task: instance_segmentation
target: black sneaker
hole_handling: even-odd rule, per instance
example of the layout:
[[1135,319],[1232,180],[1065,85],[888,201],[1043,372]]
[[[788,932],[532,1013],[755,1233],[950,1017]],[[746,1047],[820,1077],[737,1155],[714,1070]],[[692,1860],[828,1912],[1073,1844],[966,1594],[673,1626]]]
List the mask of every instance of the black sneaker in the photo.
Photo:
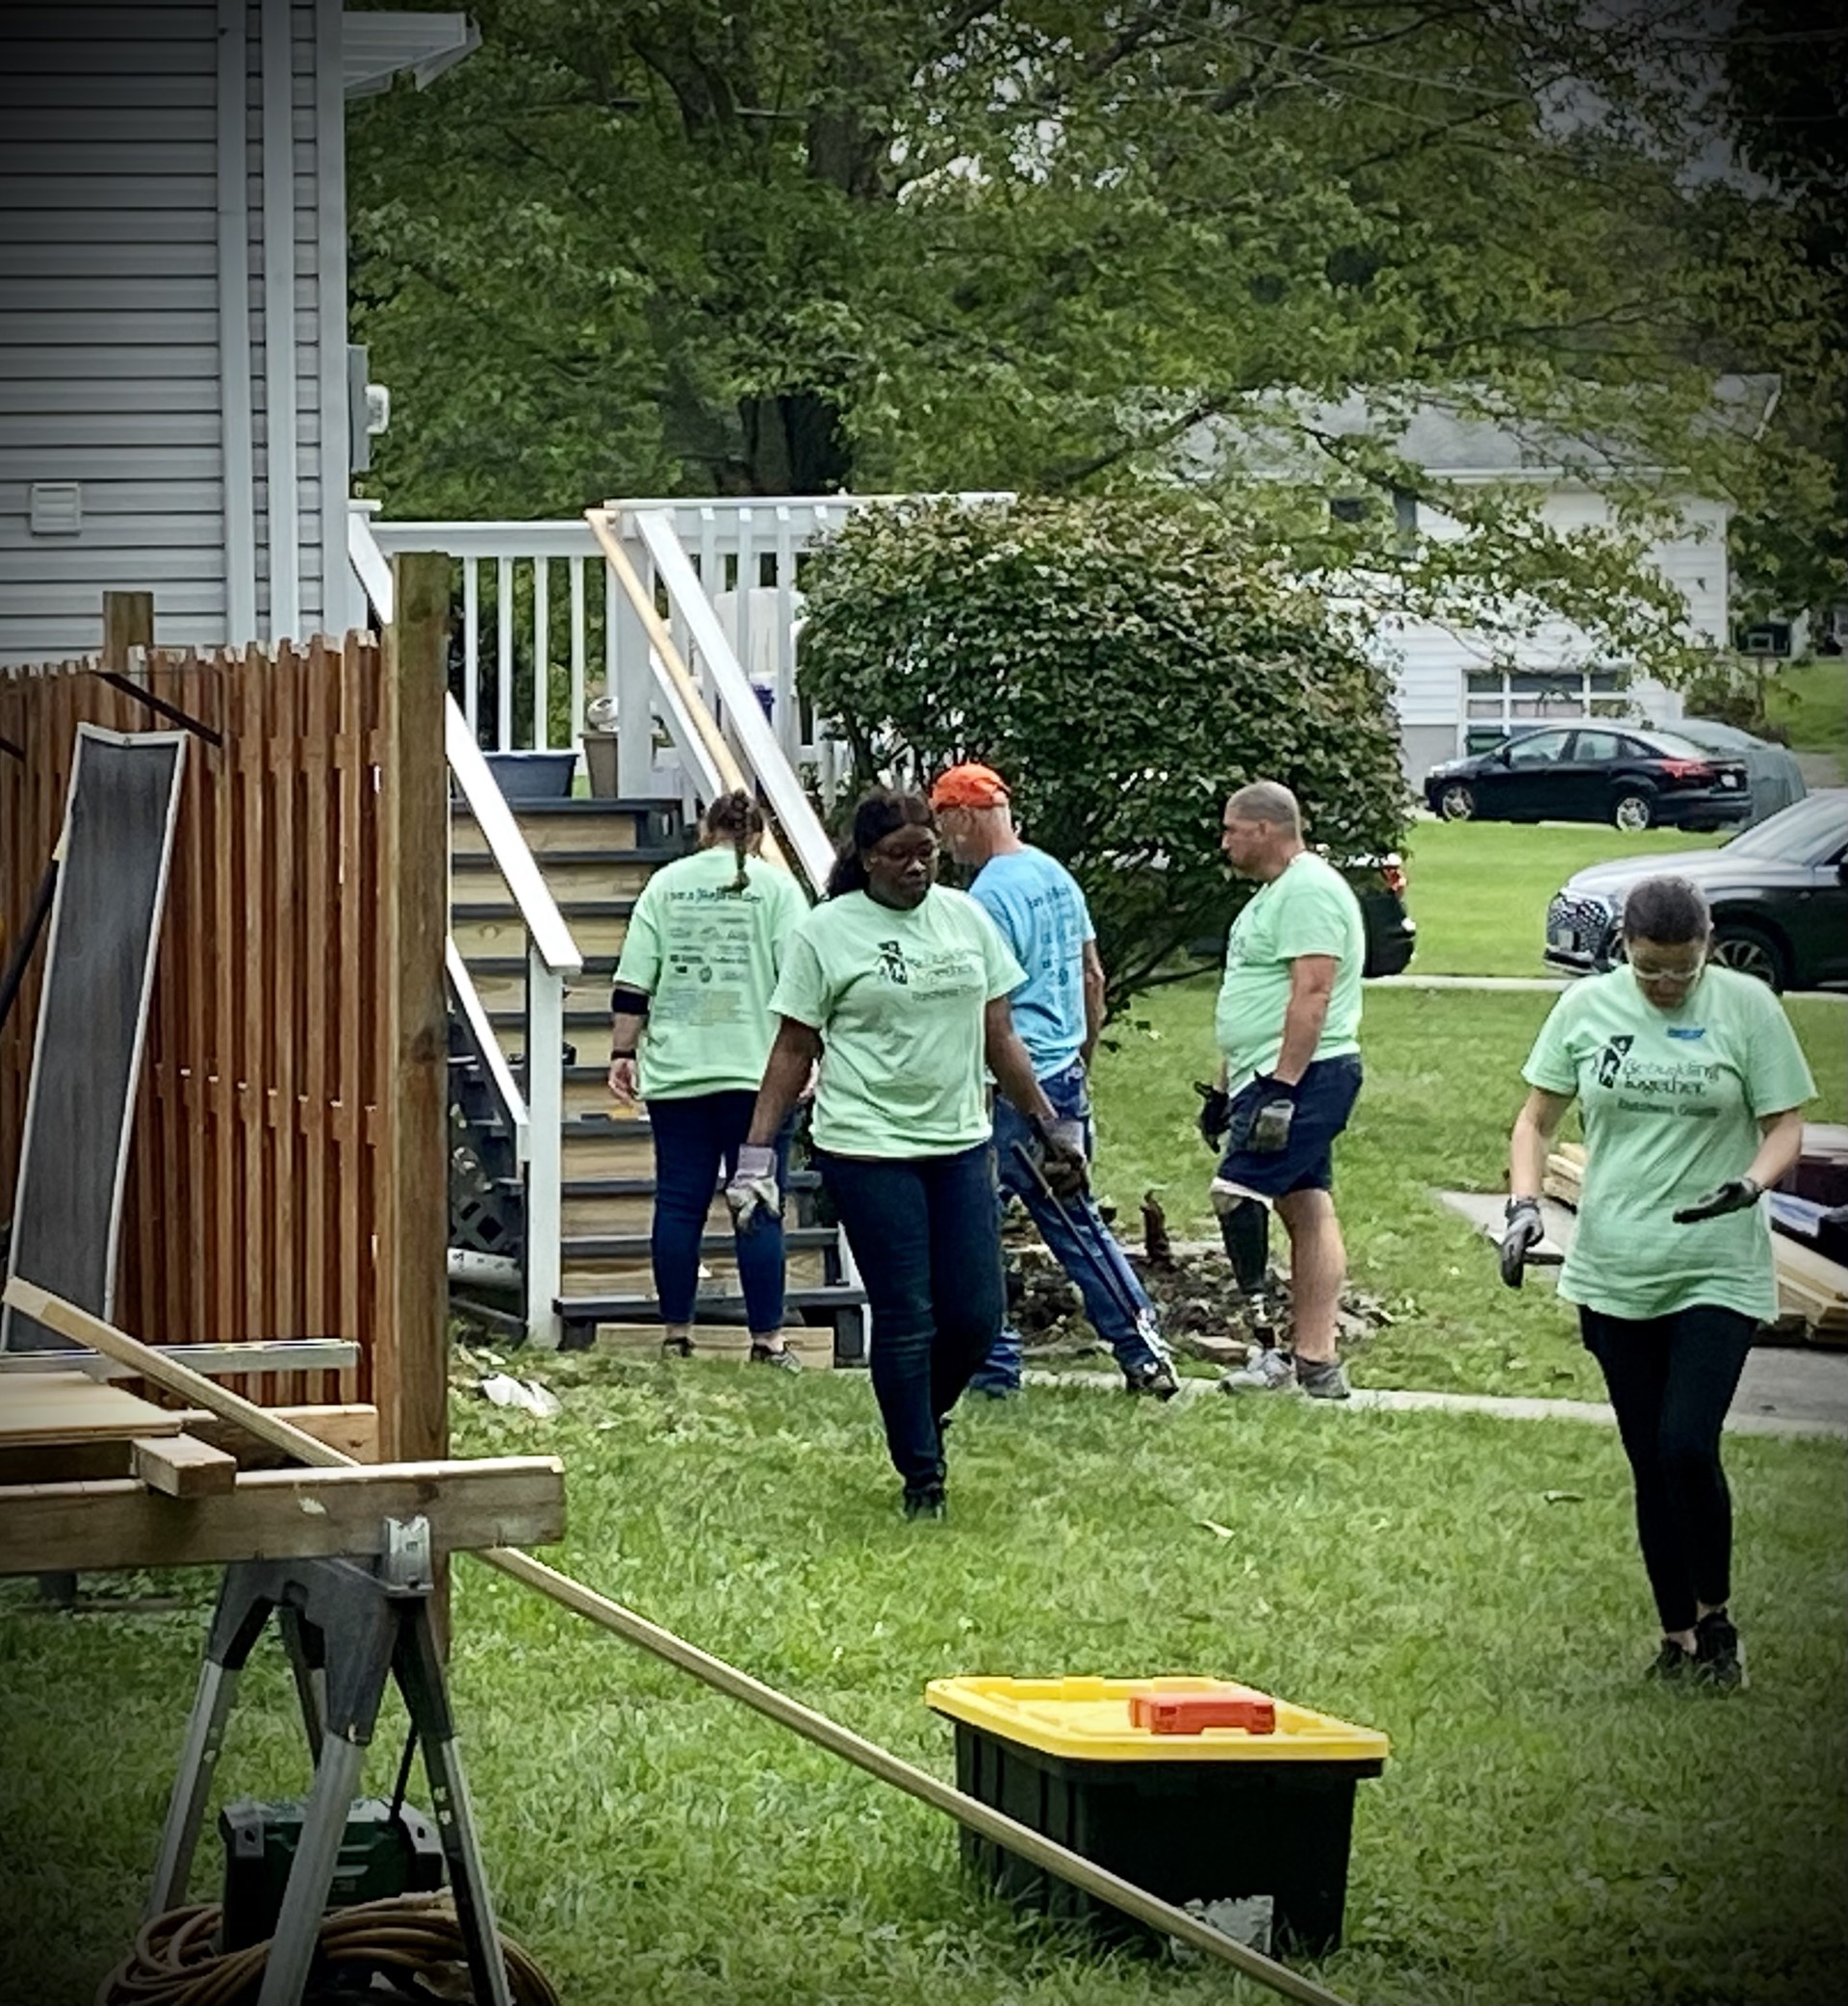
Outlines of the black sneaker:
[[1741,1690],[1748,1685],[1743,1648],[1735,1628],[1723,1608],[1701,1617],[1696,1626],[1696,1646],[1692,1674],[1698,1684],[1723,1689]]
[[942,1521],[946,1516],[946,1498],[941,1486],[916,1490],[905,1489],[902,1502],[903,1516],[908,1521]]
[[1689,1652],[1675,1638],[1663,1637],[1656,1659],[1649,1665],[1644,1676],[1649,1681],[1664,1683],[1681,1683],[1692,1674],[1696,1661],[1695,1655]]
[[1162,1359],[1125,1372],[1125,1390],[1132,1395],[1151,1397],[1164,1402],[1173,1398],[1178,1392],[1178,1381],[1170,1364]]

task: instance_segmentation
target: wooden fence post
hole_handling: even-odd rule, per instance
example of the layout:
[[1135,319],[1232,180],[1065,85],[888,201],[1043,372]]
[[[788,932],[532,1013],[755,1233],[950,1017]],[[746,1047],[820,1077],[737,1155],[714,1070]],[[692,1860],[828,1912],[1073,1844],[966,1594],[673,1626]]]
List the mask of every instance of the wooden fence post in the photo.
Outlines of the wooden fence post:
[[384,1135],[378,1229],[387,1266],[381,1279],[373,1390],[380,1416],[380,1453],[387,1459],[441,1458],[448,1450],[448,1050],[445,964],[449,808],[444,738],[449,566],[446,556],[419,554],[395,559],[395,617],[383,634],[381,789],[384,926],[381,977],[387,986],[389,1047],[382,1055]]
[[113,591],[103,594],[103,667],[117,675],[126,673],[131,648],[150,649],[154,642],[154,595],[148,591]]

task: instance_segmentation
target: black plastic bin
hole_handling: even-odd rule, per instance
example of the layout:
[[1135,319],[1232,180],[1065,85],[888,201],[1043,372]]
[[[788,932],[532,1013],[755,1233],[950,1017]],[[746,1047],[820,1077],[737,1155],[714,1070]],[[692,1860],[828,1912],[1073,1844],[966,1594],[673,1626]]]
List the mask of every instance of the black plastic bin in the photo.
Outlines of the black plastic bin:
[[502,796],[509,802],[571,797],[577,759],[575,750],[526,750],[484,754],[484,759]]
[[[954,1718],[959,1788],[1161,1898],[1180,1905],[1269,1895],[1274,1948],[1314,1958],[1341,1942],[1357,1782],[1382,1773],[1387,1752],[1385,1736],[1278,1702],[1270,1736],[1216,1729],[1200,1735],[1153,1735],[1131,1728],[1127,1704],[1133,1694],[1249,1690],[1204,1680],[934,1681],[928,1703]],[[1146,1944],[1156,1935],[1146,1926],[964,1827],[961,1842],[964,1861],[1014,1904],[1055,1919],[1087,1923],[1107,1942]],[[1148,1752],[1122,1760],[1104,1751],[1144,1743]],[[1312,1737],[1330,1751],[1326,1761],[1303,1752]]]

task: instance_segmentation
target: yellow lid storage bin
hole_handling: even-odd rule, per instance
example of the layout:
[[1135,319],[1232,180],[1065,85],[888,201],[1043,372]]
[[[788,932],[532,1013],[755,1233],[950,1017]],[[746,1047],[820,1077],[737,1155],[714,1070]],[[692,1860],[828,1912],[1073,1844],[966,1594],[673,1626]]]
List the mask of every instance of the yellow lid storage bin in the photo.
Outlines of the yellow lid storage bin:
[[[931,1682],[926,1704],[956,1723],[958,1784],[962,1790],[1165,1899],[1178,1903],[1270,1897],[1272,1942],[1306,1955],[1322,1955],[1341,1940],[1356,1781],[1381,1774],[1389,1749],[1386,1736],[1225,1681],[1180,1676],[1133,1680],[964,1677]],[[1064,1920],[1085,1920],[1112,1941],[1145,1938],[1145,1927],[965,1829],[962,1840],[964,1859],[1014,1903]]]

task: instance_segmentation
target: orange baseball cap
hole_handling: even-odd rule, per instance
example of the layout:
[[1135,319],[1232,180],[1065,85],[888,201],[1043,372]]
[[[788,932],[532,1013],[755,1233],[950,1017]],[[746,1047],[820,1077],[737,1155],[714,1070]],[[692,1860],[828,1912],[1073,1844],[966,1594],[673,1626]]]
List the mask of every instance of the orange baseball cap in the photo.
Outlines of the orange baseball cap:
[[1009,789],[998,774],[986,764],[966,762],[952,767],[939,777],[931,789],[930,799],[933,809],[956,808],[985,810],[1008,803],[1010,796]]

